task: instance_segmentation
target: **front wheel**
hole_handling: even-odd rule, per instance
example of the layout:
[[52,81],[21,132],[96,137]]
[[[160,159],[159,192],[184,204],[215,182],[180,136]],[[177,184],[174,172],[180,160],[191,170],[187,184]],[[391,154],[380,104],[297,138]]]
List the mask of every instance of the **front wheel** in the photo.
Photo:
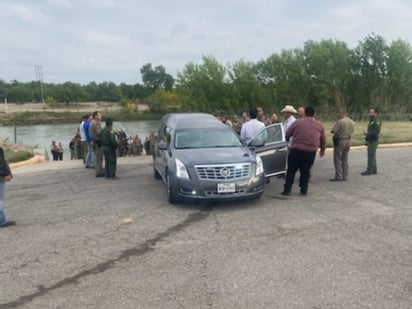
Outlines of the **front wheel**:
[[153,164],[153,168],[154,178],[157,179],[161,179],[161,175],[160,174],[157,170]]
[[178,200],[176,191],[173,186],[170,179],[169,173],[167,171],[166,176],[167,194],[168,201],[170,204],[174,204],[179,202],[179,198]]

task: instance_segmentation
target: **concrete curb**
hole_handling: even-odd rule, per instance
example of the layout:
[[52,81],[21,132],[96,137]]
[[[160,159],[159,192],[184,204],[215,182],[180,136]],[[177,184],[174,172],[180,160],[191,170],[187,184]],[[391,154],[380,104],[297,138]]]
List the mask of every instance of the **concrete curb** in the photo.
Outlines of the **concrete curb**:
[[[378,145],[378,149],[381,148],[397,148],[412,147],[412,142],[408,142],[406,143],[402,143],[384,144],[380,144]],[[350,150],[364,150],[368,147],[365,145],[361,145],[363,146],[351,146]],[[330,147],[326,149],[326,152],[330,152],[333,151],[333,147]]]
[[29,165],[45,162],[47,161],[44,157],[44,156],[35,155],[35,156],[27,160],[19,162],[9,164],[9,166],[12,170],[13,169]]

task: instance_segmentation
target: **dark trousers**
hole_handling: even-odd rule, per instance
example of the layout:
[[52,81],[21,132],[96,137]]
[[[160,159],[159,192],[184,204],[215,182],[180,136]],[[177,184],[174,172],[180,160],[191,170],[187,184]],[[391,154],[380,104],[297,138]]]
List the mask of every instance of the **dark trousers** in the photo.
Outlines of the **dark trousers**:
[[376,151],[378,146],[378,141],[371,141],[367,143],[367,156],[368,160],[367,164],[368,164],[367,168],[367,172],[372,173],[377,173],[377,172]]
[[116,168],[117,162],[116,149],[113,148],[109,146],[103,146],[103,148],[105,164],[106,177],[112,178],[116,176]]
[[316,155],[316,151],[314,152],[303,151],[295,149],[290,149],[288,156],[288,164],[286,176],[286,180],[284,186],[284,192],[290,192],[294,181],[295,175],[298,170],[300,171],[300,177],[299,184],[301,193],[306,193],[308,188],[308,183],[310,175],[310,170],[314,162]]
[[58,159],[58,155],[57,151],[51,151],[53,159],[53,161],[58,161],[59,157]]

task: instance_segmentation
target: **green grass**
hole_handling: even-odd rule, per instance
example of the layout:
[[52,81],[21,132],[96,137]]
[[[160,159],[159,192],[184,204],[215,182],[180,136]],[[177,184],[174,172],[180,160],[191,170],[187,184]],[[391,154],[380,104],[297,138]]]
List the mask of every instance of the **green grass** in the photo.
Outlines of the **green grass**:
[[5,150],[5,156],[6,162],[11,163],[13,163],[27,160],[33,157],[34,156],[31,152],[25,151],[16,151],[18,152],[13,151]]
[[[379,142],[381,144],[395,143],[412,142],[412,121],[383,121],[382,124]],[[364,121],[355,122],[355,131],[352,137],[352,145],[356,146],[359,145],[364,145],[365,143],[363,132],[367,129],[368,122]],[[323,126],[324,125],[327,136],[327,145],[332,147],[332,140],[331,142],[332,135],[330,132],[335,122],[322,122]]]

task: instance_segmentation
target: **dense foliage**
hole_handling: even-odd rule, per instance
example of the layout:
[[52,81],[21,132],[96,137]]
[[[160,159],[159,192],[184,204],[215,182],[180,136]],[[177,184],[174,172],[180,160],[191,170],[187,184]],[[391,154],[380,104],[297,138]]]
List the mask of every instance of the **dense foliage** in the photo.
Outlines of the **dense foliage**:
[[[129,85],[106,82],[98,84],[94,82],[84,85],[68,82],[61,84],[44,83],[44,91],[47,103],[93,101],[114,101],[131,100],[148,102],[153,112],[162,113],[171,110],[198,111],[215,112],[221,110],[231,113],[246,111],[252,106],[261,106],[268,112],[278,112],[285,104],[302,105],[312,105],[323,114],[335,113],[337,109],[345,108],[352,113],[364,113],[369,106],[378,106],[383,114],[390,112],[392,116],[401,118],[412,112],[412,50],[410,44],[402,40],[398,40],[388,43],[379,35],[371,34],[351,50],[345,42],[336,40],[308,41],[304,43],[303,47],[272,54],[267,58],[255,63],[242,60],[226,65],[221,64],[212,56],[203,56],[201,63],[188,63],[175,78],[166,72],[162,65],[154,67],[149,62],[140,69],[142,84]],[[41,102],[39,82],[22,83],[14,80],[10,84],[0,80],[0,99],[7,97],[9,102]]]

